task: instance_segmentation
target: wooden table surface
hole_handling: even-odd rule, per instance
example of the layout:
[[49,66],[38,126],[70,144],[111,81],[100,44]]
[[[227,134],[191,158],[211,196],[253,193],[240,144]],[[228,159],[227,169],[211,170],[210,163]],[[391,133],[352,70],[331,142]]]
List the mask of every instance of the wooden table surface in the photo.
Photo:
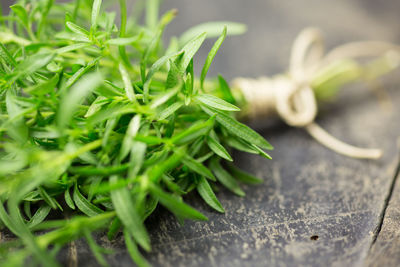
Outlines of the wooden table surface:
[[[289,127],[278,121],[259,121],[251,124],[277,148],[271,153],[273,160],[269,161],[257,156],[235,153],[235,160],[238,165],[264,179],[264,184],[256,186],[244,186],[246,197],[240,198],[225,190],[219,191],[218,196],[227,212],[222,215],[212,211],[194,194],[187,201],[203,212],[211,219],[207,222],[186,221],[182,227],[172,215],[161,208],[147,220],[147,227],[151,234],[153,249],[146,257],[155,266],[376,266],[394,266],[400,264],[400,207],[399,154],[400,118],[400,79],[397,73],[382,79],[382,84],[387,90],[390,100],[389,104],[378,100],[366,85],[347,87],[335,102],[325,105],[316,120],[333,135],[352,144],[362,146],[379,147],[384,150],[384,156],[377,161],[350,159],[336,154],[318,144],[302,130]],[[400,2],[396,0],[389,1],[361,0],[348,1],[312,0],[283,1],[273,0],[201,0],[166,0],[162,10],[178,7],[180,12],[178,17],[171,25],[166,35],[178,34],[193,25],[212,20],[232,20],[246,23],[250,29],[244,36],[228,37],[210,69],[210,75],[220,73],[227,77],[269,75],[284,71],[288,63],[291,44],[299,31],[308,26],[319,26],[325,34],[328,48],[352,40],[373,39],[400,42]],[[99,232],[98,239],[103,246],[113,248],[117,253],[106,257],[112,266],[133,266],[120,235],[114,242],[107,241],[103,234]],[[98,266],[84,242],[77,241],[78,266]],[[198,72],[213,41],[205,43],[196,62]],[[59,259],[67,266],[71,260],[66,249]]]

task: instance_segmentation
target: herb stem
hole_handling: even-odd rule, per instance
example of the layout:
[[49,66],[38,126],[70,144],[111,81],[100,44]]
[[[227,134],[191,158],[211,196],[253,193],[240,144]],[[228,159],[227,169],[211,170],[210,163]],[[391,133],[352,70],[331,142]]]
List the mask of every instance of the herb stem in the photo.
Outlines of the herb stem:
[[[120,13],[121,18],[120,23],[121,21],[120,27],[120,31],[119,35],[121,38],[125,37],[126,33],[127,15],[127,13],[126,0],[119,0],[120,8]],[[131,64],[127,56],[125,46],[119,46],[119,52],[120,56],[124,63],[128,68],[132,68]]]
[[129,168],[130,164],[131,163],[127,163],[125,164],[116,166],[106,167],[70,167],[69,170],[72,174],[76,174],[84,176],[109,176],[109,175],[121,173],[125,171]]
[[67,158],[71,160],[81,155],[82,154],[97,148],[101,146],[102,142],[102,139],[99,139],[87,144],[86,144],[78,149],[74,152],[70,154],[69,154]]

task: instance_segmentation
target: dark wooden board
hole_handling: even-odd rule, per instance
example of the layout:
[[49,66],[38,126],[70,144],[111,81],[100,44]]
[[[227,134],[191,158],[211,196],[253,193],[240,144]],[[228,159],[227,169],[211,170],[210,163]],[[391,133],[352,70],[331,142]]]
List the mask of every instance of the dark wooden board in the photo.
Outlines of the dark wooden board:
[[[392,102],[392,108],[382,108],[381,104],[365,86],[351,87],[334,103],[325,106],[317,120],[323,127],[342,140],[361,146],[382,147],[385,152],[384,157],[377,161],[349,159],[336,154],[313,141],[303,130],[291,128],[275,121],[252,123],[276,148],[272,154],[272,162],[249,154],[235,153],[235,160],[238,165],[264,179],[264,184],[256,186],[245,186],[246,197],[240,198],[223,189],[217,195],[227,211],[224,215],[213,212],[203,204],[196,193],[187,200],[210,218],[209,222],[198,222],[186,221],[184,226],[179,225],[174,217],[163,209],[159,209],[146,223],[151,235],[154,250],[145,257],[156,266],[286,266],[309,265],[316,266],[335,265],[356,266],[389,264],[400,265],[400,259],[397,252],[400,248],[398,227],[400,220],[397,207],[400,201],[400,184],[391,191],[398,162],[397,139],[400,134],[400,97],[399,78],[393,76],[387,84]],[[399,2],[395,0],[379,4],[373,0],[346,1],[314,0],[285,1],[263,0],[242,1],[236,0],[189,0],[181,1],[166,1],[163,10],[179,6],[180,14],[166,34],[170,35],[180,33],[192,25],[212,20],[232,20],[247,23],[250,29],[245,36],[227,38],[209,73],[214,76],[218,71],[228,78],[239,76],[255,77],[284,71],[288,63],[290,47],[297,33],[306,26],[320,26],[325,32],[328,47],[348,41],[363,39],[380,39],[399,42]],[[106,257],[112,266],[132,266],[121,235],[112,243],[100,232],[97,239],[103,246],[113,248],[117,253]],[[83,241],[76,241],[78,266],[94,266],[98,265]],[[213,41],[207,41],[197,60],[197,71],[202,63]],[[66,265],[71,263],[71,257],[66,248],[59,258]]]

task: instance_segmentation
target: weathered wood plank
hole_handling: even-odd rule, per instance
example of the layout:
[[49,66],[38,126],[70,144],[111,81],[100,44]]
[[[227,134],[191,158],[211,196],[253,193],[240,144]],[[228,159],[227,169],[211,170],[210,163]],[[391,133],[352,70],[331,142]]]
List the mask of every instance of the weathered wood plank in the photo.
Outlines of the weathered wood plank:
[[[374,246],[370,251],[375,229],[381,222],[381,215],[392,181],[397,162],[396,140],[400,132],[400,94],[400,90],[391,90],[391,98],[394,104],[391,111],[383,110],[373,95],[363,88],[358,90],[346,92],[337,103],[326,106],[318,121],[322,126],[341,139],[360,146],[382,147],[385,151],[384,157],[378,161],[356,160],[337,155],[315,143],[303,130],[290,128],[280,123],[263,122],[256,125],[264,136],[276,146],[272,162],[252,155],[236,153],[235,159],[243,168],[256,174],[266,180],[262,185],[245,187],[247,197],[239,198],[222,189],[218,195],[227,212],[223,215],[212,212],[195,195],[188,200],[193,206],[198,207],[210,218],[209,222],[188,222],[181,227],[172,215],[160,208],[146,223],[152,236],[153,252],[145,256],[156,266],[255,266],[336,265],[375,265],[399,263],[398,249],[400,245],[398,236],[399,216],[399,184],[395,189],[380,233]],[[211,75],[219,71],[229,78],[239,75],[254,77],[284,70],[287,65],[291,44],[296,34],[304,27],[318,24],[326,33],[329,46],[351,40],[366,39],[382,39],[394,41],[398,37],[398,1],[386,1],[384,5],[375,6],[374,1],[339,1],[303,0],[290,2],[257,0],[251,1],[216,0],[190,1],[166,1],[165,9],[180,6],[180,14],[169,33],[180,33],[191,25],[210,20],[232,20],[244,22],[250,26],[246,36],[227,39],[210,70]],[[116,241],[109,242],[101,232],[96,239],[103,245],[115,249],[117,253],[107,258],[112,266],[131,266],[132,262],[124,248],[121,235]],[[81,240],[76,242],[79,266],[98,266],[85,243]],[[65,265],[74,264],[67,249],[59,257]],[[205,49],[201,51],[204,58],[212,42],[207,42]]]
[[378,235],[369,252],[366,262],[368,266],[396,266],[400,265],[400,256],[399,252],[400,248],[400,178],[400,159],[398,159],[399,164],[391,193],[388,200],[388,205],[384,211],[382,225],[380,226]]

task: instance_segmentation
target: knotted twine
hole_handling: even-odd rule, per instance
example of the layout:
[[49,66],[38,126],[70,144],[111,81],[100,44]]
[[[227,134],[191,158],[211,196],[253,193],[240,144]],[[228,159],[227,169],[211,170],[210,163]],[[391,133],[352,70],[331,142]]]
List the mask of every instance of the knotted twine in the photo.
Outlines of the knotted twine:
[[291,51],[290,65],[288,75],[271,78],[263,77],[256,79],[242,78],[238,78],[233,81],[233,88],[240,89],[249,106],[249,116],[255,118],[276,113],[289,125],[296,127],[303,128],[316,140],[328,148],[336,152],[350,157],[357,158],[377,159],[382,156],[382,149],[376,149],[360,148],[345,143],[337,139],[322,128],[314,121],[318,111],[316,98],[313,90],[310,85],[312,80],[316,77],[318,71],[328,66],[332,63],[338,60],[344,59],[380,56],[385,53],[394,53],[398,60],[400,50],[398,46],[383,42],[373,41],[349,43],[336,48],[324,56],[324,44],[320,33],[317,29],[309,28],[301,32],[295,41]]

